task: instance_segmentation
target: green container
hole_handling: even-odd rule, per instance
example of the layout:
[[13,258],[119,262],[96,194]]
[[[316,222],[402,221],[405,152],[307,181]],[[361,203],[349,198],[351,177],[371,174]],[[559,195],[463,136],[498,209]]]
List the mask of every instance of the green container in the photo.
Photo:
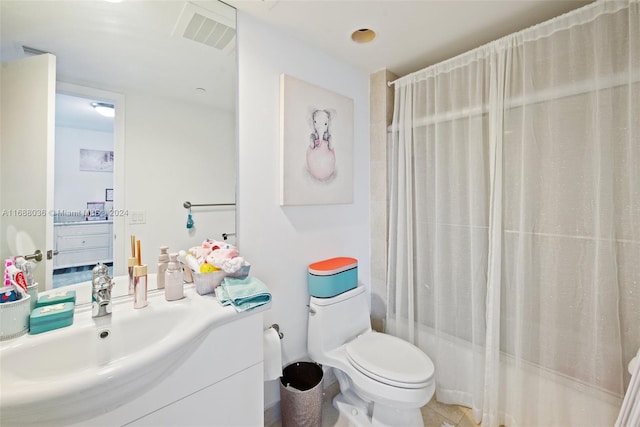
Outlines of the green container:
[[75,304],[72,302],[65,302],[56,304],[39,307],[32,311],[30,317],[30,334],[37,334],[72,325]]
[[47,294],[39,295],[36,307],[43,307],[41,306],[51,305],[68,302],[75,303],[76,299],[76,292],[73,290],[68,290],[64,291],[60,290],[61,291],[55,291]]

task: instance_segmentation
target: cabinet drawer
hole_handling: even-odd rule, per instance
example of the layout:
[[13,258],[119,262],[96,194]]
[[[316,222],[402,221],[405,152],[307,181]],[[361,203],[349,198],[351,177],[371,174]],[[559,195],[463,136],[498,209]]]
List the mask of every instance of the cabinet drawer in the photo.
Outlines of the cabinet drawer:
[[97,235],[93,235],[70,236],[58,236],[56,243],[56,248],[58,251],[82,249],[87,249],[105,247],[110,247],[111,236],[107,234]]
[[99,223],[97,224],[66,225],[60,225],[55,227],[57,236],[72,236],[90,234],[111,234],[112,223]]
[[112,254],[109,248],[100,248],[96,249],[93,249],[78,251],[60,252],[57,256],[54,257],[54,268],[60,268],[83,265],[93,265],[99,262],[105,263],[114,261],[113,260]]

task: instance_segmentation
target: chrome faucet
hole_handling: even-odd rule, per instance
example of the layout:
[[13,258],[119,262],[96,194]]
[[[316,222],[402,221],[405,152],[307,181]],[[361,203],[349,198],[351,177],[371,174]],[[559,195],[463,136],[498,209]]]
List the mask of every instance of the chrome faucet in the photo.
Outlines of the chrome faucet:
[[99,317],[108,315],[112,313],[111,298],[111,291],[113,286],[112,279],[108,273],[108,267],[100,262],[92,271],[92,317]]

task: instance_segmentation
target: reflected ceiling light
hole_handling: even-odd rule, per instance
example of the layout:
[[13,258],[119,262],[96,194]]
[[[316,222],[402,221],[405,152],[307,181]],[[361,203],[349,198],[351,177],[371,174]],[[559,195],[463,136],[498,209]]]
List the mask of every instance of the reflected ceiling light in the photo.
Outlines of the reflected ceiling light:
[[97,112],[103,116],[113,118],[115,115],[115,111],[114,106],[115,105],[101,102],[92,102],[91,105],[96,111]]

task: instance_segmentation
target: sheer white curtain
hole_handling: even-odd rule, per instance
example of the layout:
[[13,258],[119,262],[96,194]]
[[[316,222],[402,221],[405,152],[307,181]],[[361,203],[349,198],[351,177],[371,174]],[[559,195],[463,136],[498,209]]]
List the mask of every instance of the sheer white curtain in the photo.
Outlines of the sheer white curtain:
[[389,207],[388,324],[391,332],[415,342],[431,356],[436,367],[437,397],[440,401],[473,407],[475,419],[489,426],[613,426],[629,377],[624,368],[640,345],[640,87],[640,6],[636,0],[596,3],[403,78],[396,83],[394,118],[389,147]]
[[636,356],[629,364],[629,371],[632,376],[631,380],[623,401],[621,409],[615,424],[615,427],[637,426],[640,425],[640,349]]

